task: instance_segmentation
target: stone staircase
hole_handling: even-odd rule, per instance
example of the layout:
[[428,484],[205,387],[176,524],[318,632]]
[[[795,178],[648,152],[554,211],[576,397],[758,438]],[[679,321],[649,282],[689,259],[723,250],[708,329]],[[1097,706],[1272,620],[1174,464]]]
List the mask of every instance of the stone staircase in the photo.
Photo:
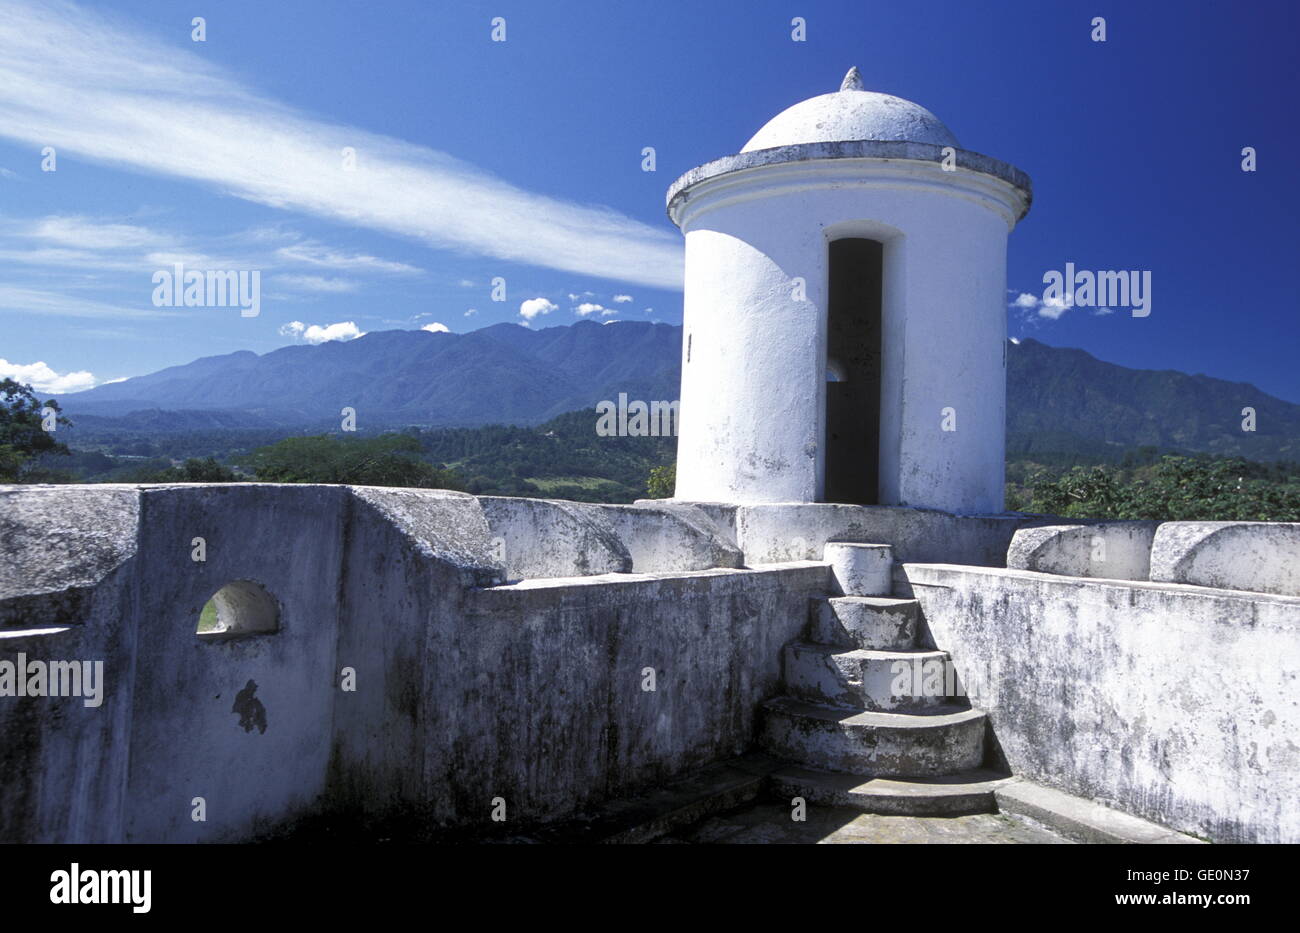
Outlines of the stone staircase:
[[893,555],[888,545],[827,543],[824,557],[831,565],[835,594],[812,603],[806,641],[787,645],[783,660],[784,695],[763,704],[761,744],[766,751],[796,764],[772,774],[772,791],[783,797],[802,796],[808,803],[845,806],[880,814],[933,815],[996,811],[994,792],[1009,776],[984,768],[986,715],[960,696],[949,695],[951,663],[947,652],[916,647],[919,609],[917,600],[891,598]]

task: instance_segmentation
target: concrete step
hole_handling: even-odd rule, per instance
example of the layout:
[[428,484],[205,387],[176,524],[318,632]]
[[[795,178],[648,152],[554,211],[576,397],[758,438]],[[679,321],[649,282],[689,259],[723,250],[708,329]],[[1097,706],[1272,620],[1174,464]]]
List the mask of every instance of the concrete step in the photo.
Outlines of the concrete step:
[[774,771],[770,778],[772,795],[783,800],[802,796],[810,805],[850,807],[868,813],[887,815],[922,816],[944,816],[997,812],[995,792],[1016,778],[983,768],[940,777],[900,779],[874,778],[858,774],[835,773],[792,766]]
[[787,695],[810,702],[886,712],[919,712],[958,700],[944,691],[956,685],[948,652],[929,650],[884,651],[857,649],[848,650],[826,645],[796,643],[786,646],[783,662],[785,691]]
[[980,767],[984,756],[985,714],[979,710],[956,704],[935,707],[922,714],[867,711],[821,706],[789,697],[778,697],[763,704],[760,742],[765,751],[809,767],[881,777],[921,777],[947,775]]
[[898,599],[887,597],[834,597],[812,600],[810,608],[809,641],[848,648],[884,650],[912,648],[915,643],[919,618],[919,602],[914,599]]
[[891,545],[838,542],[829,542],[824,545],[823,558],[830,565],[832,589],[836,595],[859,596],[888,596],[892,590],[892,574],[893,566],[892,549]]

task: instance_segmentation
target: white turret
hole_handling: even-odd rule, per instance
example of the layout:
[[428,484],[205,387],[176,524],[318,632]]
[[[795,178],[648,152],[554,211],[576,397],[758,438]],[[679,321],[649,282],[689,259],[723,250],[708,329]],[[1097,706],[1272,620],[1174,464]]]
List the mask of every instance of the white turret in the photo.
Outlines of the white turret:
[[1010,165],[959,148],[954,135],[929,110],[900,98],[865,90],[855,67],[837,91],[806,100],[773,117],[736,155],[710,162],[683,175],[668,190],[668,213],[686,236],[683,366],[676,497],[683,500],[741,502],[842,502],[930,507],[965,512],[1001,511],[1003,501],[1005,428],[1005,263],[1007,235],[1030,206],[1030,179]]

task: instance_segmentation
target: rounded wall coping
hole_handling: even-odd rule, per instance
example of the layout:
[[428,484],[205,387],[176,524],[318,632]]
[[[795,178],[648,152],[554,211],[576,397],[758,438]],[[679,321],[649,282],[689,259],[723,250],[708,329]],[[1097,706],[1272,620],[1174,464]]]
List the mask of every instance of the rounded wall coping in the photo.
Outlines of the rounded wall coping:
[[1008,547],[1006,568],[1070,576],[1133,580],[1147,580],[1149,571],[1152,544],[1159,522],[1144,520],[1118,520],[1035,526],[1016,530]]
[[1150,564],[1150,579],[1156,582],[1177,583],[1294,597],[1300,595],[1300,522],[1183,521],[1161,523],[1153,541]]
[[[684,173],[670,185],[666,198],[666,208],[669,218],[680,227],[681,210],[693,187],[726,175],[772,166],[802,164],[840,160],[868,160],[882,163],[904,161],[934,165],[944,177],[955,179],[964,173],[944,171],[939,165],[949,147],[909,141],[856,140],[848,141],[804,143],[739,153],[705,163]],[[956,166],[966,172],[986,176],[1011,187],[1023,203],[1012,222],[1017,222],[1027,214],[1032,202],[1032,182],[1025,172],[1009,164],[975,152],[952,147]]]

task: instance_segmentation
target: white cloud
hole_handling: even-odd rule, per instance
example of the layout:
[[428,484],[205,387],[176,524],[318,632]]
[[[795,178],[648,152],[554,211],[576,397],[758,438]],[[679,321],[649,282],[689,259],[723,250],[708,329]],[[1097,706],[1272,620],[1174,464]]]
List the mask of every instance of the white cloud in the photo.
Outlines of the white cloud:
[[421,331],[426,331],[434,333],[450,333],[449,328],[444,324],[437,322],[432,322],[421,327]]
[[279,335],[303,340],[310,344],[318,344],[330,341],[347,341],[363,336],[365,332],[361,331],[353,321],[341,322],[325,325],[308,325],[298,321],[293,321],[279,327]]
[[1062,298],[1051,298],[1041,299],[1037,296],[1030,293],[1021,292],[1008,306],[1019,310],[1027,320],[1037,317],[1052,320],[1057,320],[1073,307],[1073,295],[1067,295]]
[[628,303],[634,301],[633,296],[625,294],[618,294],[613,296],[612,300],[616,303]]
[[21,383],[30,385],[39,393],[61,394],[82,391],[94,387],[97,383],[92,373],[88,371],[76,371],[62,374],[58,373],[42,361],[29,364],[12,363],[0,357],[0,379],[11,378]]
[[1072,295],[1064,298],[1048,298],[1042,301],[1037,311],[1038,316],[1053,320],[1057,320],[1073,307]]
[[318,276],[282,274],[275,277],[273,282],[289,287],[309,291],[327,293],[338,293],[351,292],[357,290],[357,283],[348,279],[322,277]]
[[654,309],[650,307],[648,307],[644,309],[644,313],[649,314],[653,313]]
[[478,313],[476,308],[471,308],[464,312],[464,316],[469,317],[474,315]]
[[[30,146],[53,145],[63,156],[197,182],[250,201],[411,238],[438,248],[461,250],[504,260],[676,290],[682,286],[682,251],[680,237],[603,207],[582,205],[526,191],[442,152],[305,115],[284,104],[260,96],[192,49],[185,29],[173,29],[165,40],[121,24],[120,14],[105,15],[55,0],[38,4],[12,0],[0,16],[0,134]],[[359,153],[355,171],[344,171],[340,151],[349,146]]]
[[474,287],[475,283],[471,280],[467,279],[461,279],[458,283],[460,287],[465,288],[470,288]]
[[559,307],[542,296],[523,301],[520,306],[519,314],[529,321],[539,315],[549,314]]
[[587,316],[596,312],[603,312],[606,310],[601,304],[586,302],[579,305],[574,309],[576,314],[580,316]]

